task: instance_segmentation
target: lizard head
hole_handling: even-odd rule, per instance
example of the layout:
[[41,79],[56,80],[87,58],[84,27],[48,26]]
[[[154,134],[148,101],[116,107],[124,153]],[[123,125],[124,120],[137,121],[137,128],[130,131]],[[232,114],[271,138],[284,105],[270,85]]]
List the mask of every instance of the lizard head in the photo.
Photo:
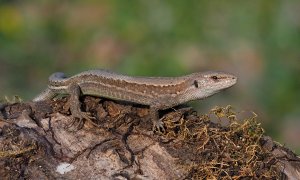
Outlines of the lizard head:
[[190,95],[189,99],[193,100],[194,99],[200,99],[211,96],[216,93],[224,89],[226,89],[234,85],[237,81],[237,77],[231,74],[222,72],[213,72],[195,73],[190,76],[190,87],[187,94],[191,94]]

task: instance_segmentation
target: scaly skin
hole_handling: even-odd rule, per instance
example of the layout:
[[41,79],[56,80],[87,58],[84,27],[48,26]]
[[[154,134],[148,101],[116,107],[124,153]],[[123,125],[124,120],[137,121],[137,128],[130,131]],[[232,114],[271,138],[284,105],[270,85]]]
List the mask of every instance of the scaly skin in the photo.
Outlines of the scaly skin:
[[150,113],[153,123],[153,128],[163,128],[163,124],[158,115],[158,110],[162,110],[173,107],[177,105],[185,103],[192,100],[203,99],[232,86],[236,83],[237,77],[231,74],[220,72],[214,72],[210,71],[206,72],[200,72],[178,77],[133,77],[119,74],[105,70],[89,70],[68,78],[62,73],[54,73],[49,78],[48,88],[38,96],[33,99],[33,101],[40,101],[48,99],[51,99],[60,94],[70,94],[70,109],[73,117],[78,118],[81,120],[90,118],[85,113],[81,112],[79,97],[81,95],[90,95],[100,97],[105,97],[111,99],[126,101],[139,104],[148,105],[150,108]]

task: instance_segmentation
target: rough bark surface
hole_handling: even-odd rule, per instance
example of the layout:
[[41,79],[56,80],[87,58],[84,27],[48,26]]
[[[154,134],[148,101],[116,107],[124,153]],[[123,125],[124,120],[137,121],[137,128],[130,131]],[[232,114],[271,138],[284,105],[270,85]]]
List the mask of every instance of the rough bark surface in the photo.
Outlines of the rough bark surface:
[[[245,178],[300,179],[300,159],[291,151],[273,142],[271,138],[262,135],[257,137],[256,134],[261,132],[257,124],[243,123],[238,126],[232,121],[232,117],[237,118],[228,108],[218,108],[213,111],[217,118],[227,118],[229,124],[225,125],[211,121],[210,115],[199,116],[191,108],[177,108],[161,112],[166,128],[165,132],[152,132],[152,124],[148,117],[148,111],[147,107],[110,101],[87,96],[82,98],[82,110],[90,113],[92,119],[81,122],[73,119],[69,112],[67,98],[54,101],[48,101],[36,103],[21,103],[3,104],[1,108],[0,135],[0,179],[149,179],[195,179],[208,178],[241,179]],[[257,128],[252,134],[248,132],[251,128]],[[239,150],[244,157],[239,157]]]

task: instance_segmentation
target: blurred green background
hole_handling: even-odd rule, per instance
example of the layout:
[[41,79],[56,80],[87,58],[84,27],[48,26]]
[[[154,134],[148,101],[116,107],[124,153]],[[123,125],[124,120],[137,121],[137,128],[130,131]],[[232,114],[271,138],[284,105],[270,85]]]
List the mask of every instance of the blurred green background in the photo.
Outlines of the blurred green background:
[[24,100],[29,100],[46,87],[47,79],[50,74],[56,71],[62,71],[68,74],[74,74],[87,69],[104,68],[131,75],[164,76],[182,75],[196,71],[211,70],[218,70],[230,72],[236,74],[239,78],[238,84],[229,90],[207,99],[193,104],[198,110],[200,114],[217,105],[231,105],[240,111],[256,112],[259,116],[268,135],[300,153],[300,34],[300,1],[296,0],[278,1],[280,0],[226,1],[177,0],[171,1],[147,0],[111,0],[93,1],[89,0],[61,1],[36,1],[0,0],[0,96],[6,96],[20,95]]

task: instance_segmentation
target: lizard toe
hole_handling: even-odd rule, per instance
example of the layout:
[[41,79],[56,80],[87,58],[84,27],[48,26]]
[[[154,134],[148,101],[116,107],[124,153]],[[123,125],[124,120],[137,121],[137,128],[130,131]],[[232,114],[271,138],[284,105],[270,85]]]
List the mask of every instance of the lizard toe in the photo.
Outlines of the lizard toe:
[[153,129],[152,127],[153,131],[164,132],[165,132],[165,129],[164,124],[160,118],[159,120],[154,122],[153,125]]
[[67,126],[68,130],[73,131],[74,131],[78,130],[82,128],[84,124],[84,120],[92,121],[92,115],[91,117],[90,113],[86,112],[79,112],[81,113],[76,113],[72,114],[73,119],[71,123]]

